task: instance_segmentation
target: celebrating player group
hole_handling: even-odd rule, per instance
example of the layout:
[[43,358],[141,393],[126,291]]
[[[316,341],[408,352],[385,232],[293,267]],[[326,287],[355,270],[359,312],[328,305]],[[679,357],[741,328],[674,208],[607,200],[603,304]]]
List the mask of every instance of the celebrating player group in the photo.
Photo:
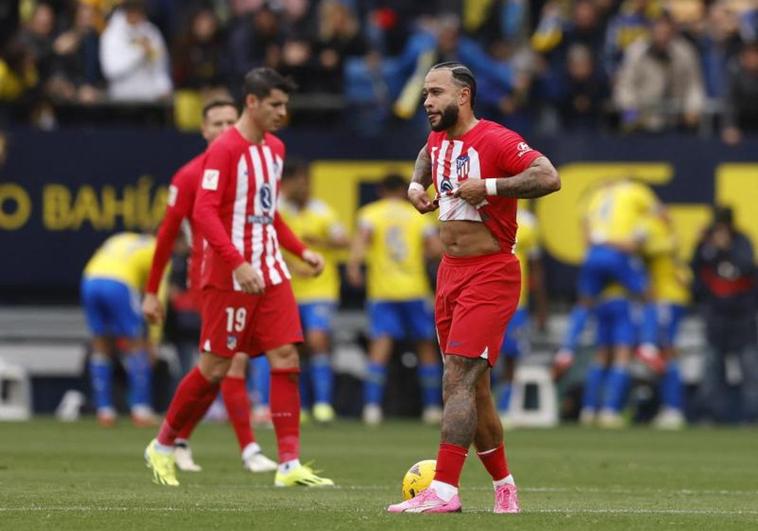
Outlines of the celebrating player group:
[[[258,470],[276,469],[275,485],[315,487],[335,484],[300,463],[299,426],[300,410],[298,345],[303,339],[300,317],[281,248],[298,257],[315,276],[325,267],[322,256],[306,247],[276,212],[285,155],[285,144],[272,133],[285,123],[291,83],[272,69],[258,67],[246,75],[244,107],[235,124],[230,120],[204,153],[188,165],[188,187],[172,186],[168,211],[180,204],[183,209],[164,220],[164,240],[175,238],[177,219],[189,218],[193,230],[192,283],[202,321],[199,362],[182,380],[157,435],[145,449],[145,458],[158,484],[178,486],[176,440],[184,441],[205,413],[221,387],[230,411],[250,405],[237,393],[247,357],[265,355],[271,366],[270,407],[278,448],[278,464],[269,461],[255,442],[246,416],[235,425],[246,467],[257,470],[250,457],[257,455]],[[537,198],[561,189],[559,177],[551,162],[512,131],[473,114],[477,80],[464,64],[449,62],[433,66],[424,80],[423,103],[432,131],[419,153],[407,197],[421,215],[438,215],[443,255],[438,273],[434,310],[437,335],[444,362],[441,434],[434,477],[430,487],[409,500],[389,506],[388,512],[460,512],[459,481],[470,444],[493,479],[496,513],[520,512],[517,490],[506,459],[501,422],[489,384],[508,325],[520,302],[521,272],[515,251],[517,198]],[[144,310],[149,319],[158,320],[162,316],[154,293],[169,254],[159,241]],[[435,192],[433,199],[426,191],[433,184]]]

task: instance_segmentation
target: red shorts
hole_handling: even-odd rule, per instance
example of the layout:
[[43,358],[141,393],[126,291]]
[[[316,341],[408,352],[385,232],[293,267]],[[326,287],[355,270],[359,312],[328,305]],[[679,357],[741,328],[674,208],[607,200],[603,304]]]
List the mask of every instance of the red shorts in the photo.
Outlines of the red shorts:
[[298,309],[289,281],[276,285],[267,287],[262,295],[253,295],[238,291],[229,291],[206,287],[202,292],[201,309],[202,326],[200,340],[200,349],[224,357],[231,357],[238,352],[243,352],[253,356],[284,345],[302,342],[303,338]]
[[456,258],[444,256],[438,270],[435,306],[435,318],[440,347],[445,355],[457,355],[469,358],[486,358],[491,367],[496,363],[507,326],[518,305],[520,295],[521,279],[520,265],[515,255],[508,253],[498,253],[483,256]]

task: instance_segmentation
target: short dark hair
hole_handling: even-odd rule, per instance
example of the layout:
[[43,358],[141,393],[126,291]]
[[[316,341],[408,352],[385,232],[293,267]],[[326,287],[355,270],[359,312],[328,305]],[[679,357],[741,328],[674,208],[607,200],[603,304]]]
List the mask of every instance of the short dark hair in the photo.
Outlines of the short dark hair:
[[297,89],[297,85],[289,77],[285,77],[275,70],[268,67],[260,67],[254,69],[247,73],[244,79],[244,84],[243,91],[245,96],[254,94],[257,98],[262,99],[270,95],[272,90],[277,89],[289,94]]
[[216,108],[229,106],[235,108],[238,112],[238,107],[232,100],[226,99],[212,99],[206,103],[203,107],[202,111],[202,115],[203,119],[207,118],[208,114],[212,109]]
[[308,163],[303,159],[295,157],[288,157],[283,169],[282,176],[283,181],[289,180],[301,174],[307,174],[308,168]]
[[430,70],[446,69],[450,70],[454,81],[460,86],[464,86],[469,88],[471,93],[471,105],[473,109],[475,101],[477,88],[476,80],[472,71],[465,65],[459,62],[451,61],[435,64]]
[[381,188],[386,191],[391,192],[395,192],[406,189],[408,185],[408,181],[405,177],[398,173],[390,173],[383,178],[380,184]]

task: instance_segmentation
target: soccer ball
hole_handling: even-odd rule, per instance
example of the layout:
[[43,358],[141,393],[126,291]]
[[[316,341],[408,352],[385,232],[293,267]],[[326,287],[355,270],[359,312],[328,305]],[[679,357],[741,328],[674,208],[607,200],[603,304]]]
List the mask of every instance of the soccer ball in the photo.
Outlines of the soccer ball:
[[402,486],[402,492],[404,500],[408,500],[416,496],[422,491],[429,487],[434,477],[436,466],[436,460],[424,460],[415,464],[408,470],[403,479]]

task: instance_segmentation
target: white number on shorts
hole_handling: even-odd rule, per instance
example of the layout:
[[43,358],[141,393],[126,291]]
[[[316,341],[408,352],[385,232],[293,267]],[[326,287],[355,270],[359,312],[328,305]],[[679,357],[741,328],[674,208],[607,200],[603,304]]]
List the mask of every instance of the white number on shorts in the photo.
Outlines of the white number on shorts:
[[227,307],[225,310],[227,317],[227,332],[240,332],[245,328],[246,314],[246,308],[239,308]]

